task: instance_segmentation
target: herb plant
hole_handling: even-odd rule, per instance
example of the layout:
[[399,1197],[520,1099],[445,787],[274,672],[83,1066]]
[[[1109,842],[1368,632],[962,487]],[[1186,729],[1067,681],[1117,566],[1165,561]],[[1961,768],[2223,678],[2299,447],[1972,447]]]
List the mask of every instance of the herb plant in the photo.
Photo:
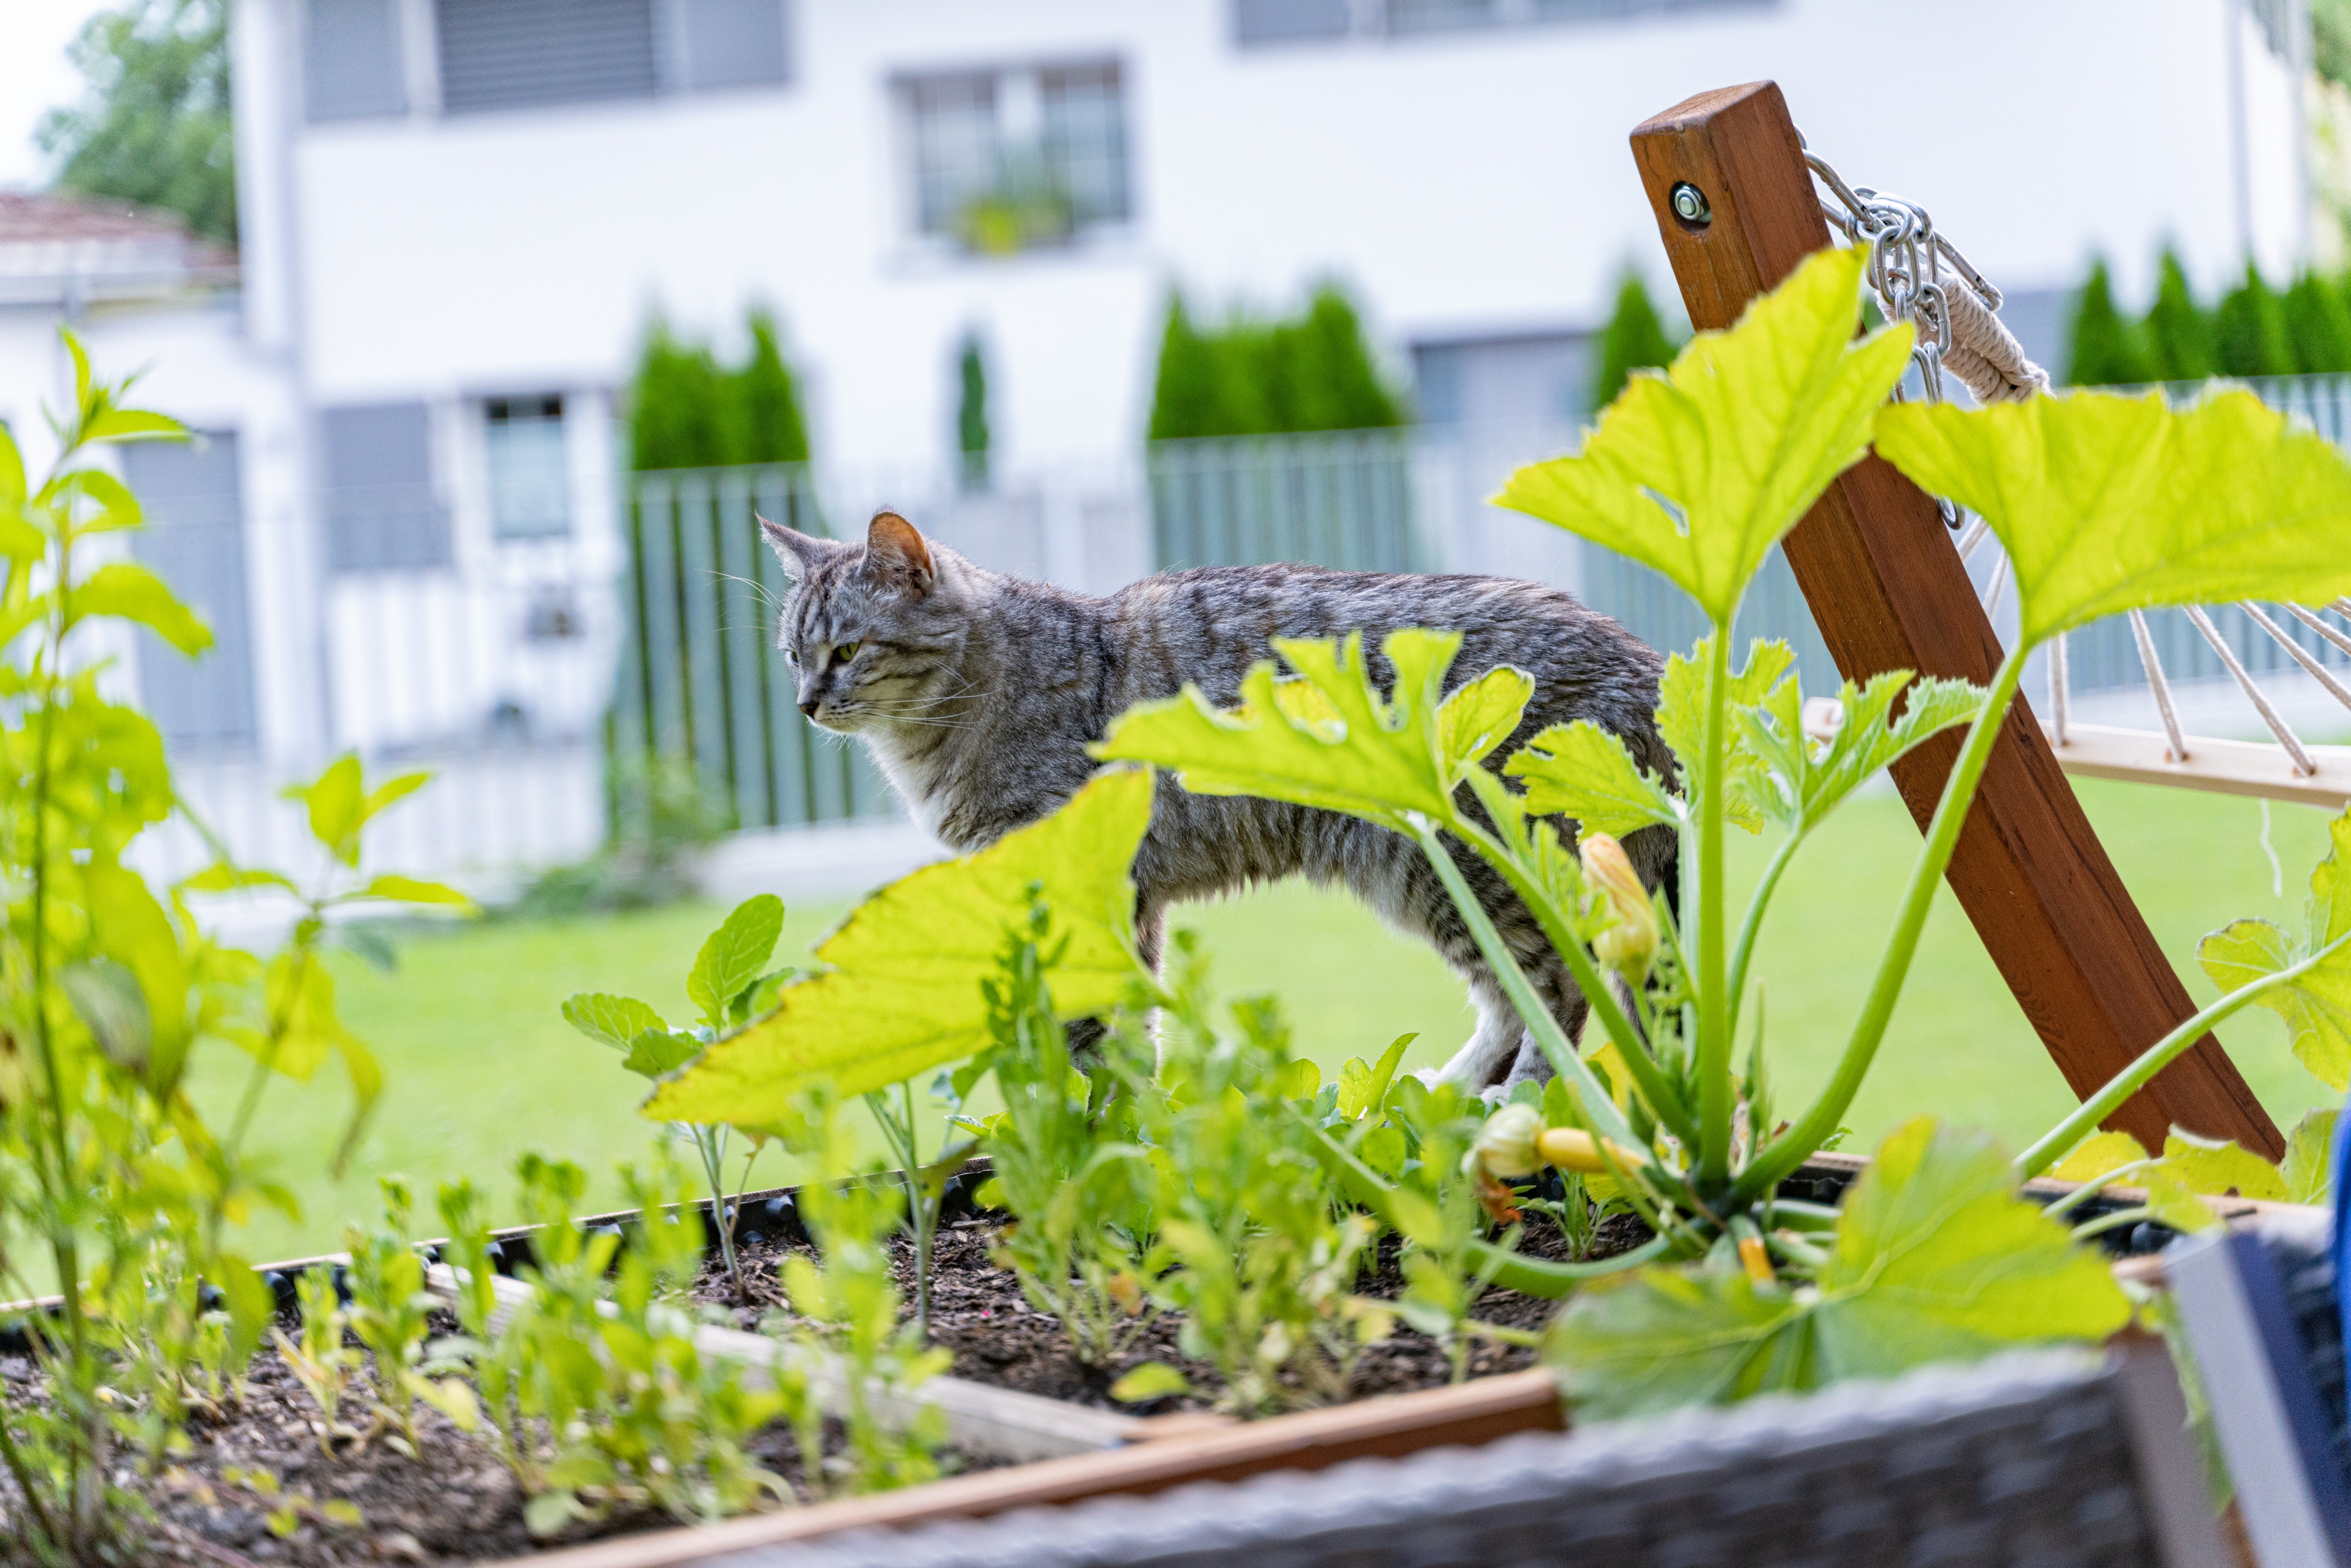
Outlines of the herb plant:
[[[712,1039],[773,1009],[776,994],[795,971],[767,969],[782,929],[785,907],[773,894],[759,894],[740,904],[705,942],[686,979],[688,996],[700,1010],[700,1024],[690,1030],[673,1030],[650,1005],[634,998],[602,993],[580,993],[562,1005],[563,1018],[585,1035],[624,1053],[624,1068],[657,1083],[693,1060]],[[723,1172],[730,1130],[726,1124],[682,1121],[673,1124],[695,1147],[709,1194],[714,1228],[719,1236],[723,1260],[738,1301],[747,1300],[735,1244],[735,1215]],[[755,1135],[736,1192],[747,1188],[749,1170],[765,1139]]]
[[[1040,906],[1026,928],[1009,935],[998,975],[986,982],[992,1044],[955,1075],[966,1084],[991,1073],[1006,1109],[977,1125],[993,1173],[978,1197],[1009,1210],[1012,1221],[999,1231],[990,1257],[1015,1273],[1025,1297],[1037,1311],[1060,1320],[1080,1362],[1104,1368],[1117,1362],[1152,1317],[1144,1259],[1150,1229],[1150,1170],[1144,1150],[1130,1139],[1135,1098],[1109,1096],[1121,1069],[1105,1066],[1091,1076],[1076,1068],[1052,1003],[1049,973],[1059,955],[1048,947],[1050,917]],[[1106,1035],[1101,1050],[1129,1054],[1122,1066],[1135,1073],[1134,1030],[1117,1030]]]
[[[755,1384],[739,1364],[699,1349],[694,1315],[664,1296],[693,1278],[701,1260],[701,1235],[672,1212],[689,1197],[682,1174],[666,1163],[649,1174],[623,1166],[622,1183],[640,1210],[628,1248],[611,1233],[584,1234],[571,1218],[585,1190],[585,1174],[576,1166],[526,1154],[517,1166],[524,1210],[537,1224],[534,1261],[520,1270],[536,1290],[472,1359],[482,1421],[527,1495],[526,1521],[535,1535],[552,1534],[576,1521],[597,1521],[621,1509],[652,1504],[687,1522],[705,1522],[741,1511],[763,1495],[789,1497],[782,1481],[749,1458],[743,1443],[805,1395],[790,1379]],[[466,1219],[465,1234],[452,1239],[457,1269],[486,1268],[486,1238],[463,1188],[444,1188],[444,1217]],[[460,1298],[461,1321],[476,1338],[493,1330],[488,1291]]]
[[380,1178],[384,1223],[373,1230],[352,1225],[346,1230],[350,1300],[347,1313],[350,1331],[371,1354],[380,1418],[397,1429],[396,1442],[413,1456],[416,1451],[415,1399],[436,1391],[423,1372],[429,1316],[436,1301],[425,1289],[425,1266],[411,1238],[413,1197],[404,1178],[389,1176]]
[[[1213,1364],[1224,1385],[1219,1403],[1247,1416],[1342,1398],[1360,1349],[1385,1333],[1390,1319],[1354,1295],[1357,1276],[1379,1228],[1367,1215],[1335,1208],[1311,1121],[1298,1103],[1316,1099],[1320,1074],[1313,1062],[1290,1057],[1287,1030],[1270,1000],[1245,1001],[1229,1009],[1234,1030],[1218,1030],[1207,997],[1204,966],[1190,933],[1171,940],[1158,1078],[1130,1084],[1154,1174],[1155,1300],[1185,1314],[1179,1342],[1186,1355]],[[1186,1388],[1178,1370],[1155,1362],[1129,1374],[1113,1392],[1128,1398],[1155,1397]]]
[[319,1407],[320,1416],[313,1427],[322,1449],[331,1458],[342,1443],[357,1440],[361,1434],[340,1420],[343,1398],[350,1390],[360,1363],[358,1350],[347,1342],[348,1322],[330,1268],[313,1265],[296,1277],[296,1291],[300,1321],[298,1336],[288,1336],[281,1327],[269,1330],[283,1360]]
[[783,1278],[803,1345],[839,1361],[839,1411],[848,1443],[837,1461],[825,1455],[823,1411],[810,1399],[794,1412],[807,1483],[812,1490],[840,1495],[893,1490],[936,1478],[936,1452],[946,1440],[945,1416],[936,1407],[919,1403],[920,1385],[952,1364],[951,1352],[925,1346],[919,1328],[900,1321],[904,1300],[893,1275],[888,1238],[900,1228],[902,1189],[859,1162],[854,1136],[843,1124],[834,1103],[819,1090],[803,1105],[820,1178],[802,1187],[799,1202],[820,1257],[795,1252],[784,1260]]

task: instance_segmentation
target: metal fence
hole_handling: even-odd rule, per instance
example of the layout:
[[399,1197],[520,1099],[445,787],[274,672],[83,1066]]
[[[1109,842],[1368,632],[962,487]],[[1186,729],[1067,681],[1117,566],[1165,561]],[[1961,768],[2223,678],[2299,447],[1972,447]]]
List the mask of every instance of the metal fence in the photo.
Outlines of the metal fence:
[[797,709],[789,674],[774,650],[775,614],[789,586],[778,561],[758,535],[758,516],[820,537],[831,537],[809,472],[801,465],[644,473],[626,480],[622,517],[631,559],[622,595],[630,625],[612,706],[613,793],[622,832],[633,831],[653,773],[683,762],[735,828],[771,828],[885,814],[890,809],[887,789],[861,747],[819,732]]
[[1296,561],[1353,570],[1408,572],[1428,566],[1414,527],[1414,440],[1408,429],[1367,432],[1158,442],[1150,445],[1145,460],[1155,562],[1161,569]]
[[[1292,559],[1360,570],[1471,571],[1544,580],[1573,593],[1661,650],[1687,650],[1705,629],[1686,598],[1656,574],[1487,500],[1513,467],[1574,448],[1575,429],[1533,424],[1513,432],[1439,428],[1166,444],[1117,456],[1046,459],[976,488],[952,465],[857,471],[770,467],[622,476],[610,488],[575,482],[566,532],[526,538],[498,533],[477,497],[456,497],[443,559],[425,566],[336,567],[324,545],[328,497],[246,497],[229,437],[136,475],[152,527],[133,546],[215,624],[219,649],[194,667],[148,638],[99,651],[166,732],[186,799],[240,857],[257,864],[300,865],[306,852],[299,817],[277,792],[350,748],[375,772],[424,767],[437,784],[386,820],[374,849],[381,865],[472,878],[486,890],[643,829],[646,786],[668,772],[691,776],[721,823],[754,830],[893,815],[898,808],[861,747],[815,730],[799,712],[772,637],[786,580],[758,536],[754,513],[824,535],[890,504],[985,567],[1106,593],[1157,568]],[[2067,661],[2083,722],[2152,723],[2135,639],[2120,619],[2071,634]],[[1792,572],[1776,552],[1748,595],[1737,635],[1788,638],[1810,690],[1832,689],[1837,677]],[[2153,640],[2185,707],[2210,703],[2208,724],[2251,720],[2224,664],[2179,612],[2151,615]],[[2351,377],[2254,382],[2257,392],[2339,443],[2351,444]],[[2212,618],[2239,659],[2274,693],[2315,685],[2241,609],[2219,607]],[[200,835],[181,826],[142,840],[141,853],[159,874],[191,871],[211,853]],[[2303,653],[2332,672],[2351,672],[2351,655],[2281,615]],[[1980,585],[1996,570],[1990,544],[1971,563]]]

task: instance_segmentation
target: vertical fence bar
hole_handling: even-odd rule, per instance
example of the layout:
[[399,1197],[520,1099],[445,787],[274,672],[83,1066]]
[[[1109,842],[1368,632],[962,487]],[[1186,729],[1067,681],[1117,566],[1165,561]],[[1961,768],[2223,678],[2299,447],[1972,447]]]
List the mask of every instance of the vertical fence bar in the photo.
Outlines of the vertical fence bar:
[[687,476],[681,485],[679,576],[692,727],[691,757],[701,789],[720,791],[732,800],[725,668],[718,625],[719,603],[715,561],[715,486],[713,474],[699,471]]
[[730,768],[737,823],[741,827],[771,827],[775,823],[763,735],[765,710],[761,699],[763,603],[756,589],[756,555],[765,548],[758,541],[750,491],[758,474],[737,470],[719,474],[716,514],[718,577],[714,583],[725,657]]
[[[797,825],[811,820],[805,747],[791,673],[778,652],[766,650],[760,664],[762,716],[758,729],[766,752],[771,791],[770,820],[779,826]],[[786,527],[800,527],[794,495],[798,469],[776,468],[762,471],[757,489],[760,514]],[[761,543],[754,550],[754,576],[767,601],[779,607],[790,590],[782,564],[773,549]]]
[[652,754],[666,760],[691,756],[690,715],[681,632],[678,559],[678,495],[674,480],[669,475],[641,479],[639,494],[644,515],[641,531],[645,633],[644,643]]

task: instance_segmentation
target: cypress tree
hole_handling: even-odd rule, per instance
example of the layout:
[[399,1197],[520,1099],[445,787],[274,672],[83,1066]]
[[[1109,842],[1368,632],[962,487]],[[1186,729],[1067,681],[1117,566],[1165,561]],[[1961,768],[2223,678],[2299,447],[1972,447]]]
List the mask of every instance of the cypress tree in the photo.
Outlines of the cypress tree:
[[1410,416],[1402,398],[1384,382],[1356,309],[1343,288],[1328,281],[1316,286],[1303,312],[1293,318],[1265,321],[1237,310],[1221,327],[1204,332],[1195,327],[1180,294],[1171,294],[1155,384],[1149,435],[1151,439],[1384,428],[1407,423]]
[[1290,368],[1276,326],[1249,319],[1237,312],[1225,327],[1209,335],[1210,352],[1216,368],[1214,409],[1204,434],[1221,436],[1263,434],[1286,429],[1293,401],[1287,373]]
[[717,465],[728,461],[729,396],[707,345],[682,343],[657,317],[649,331],[631,394],[632,466],[640,471]]
[[1677,350],[1647,294],[1639,273],[1628,267],[1620,285],[1613,315],[1602,336],[1600,361],[1593,389],[1592,410],[1604,409],[1622,392],[1635,369],[1668,366]]
[[809,460],[809,444],[794,375],[781,355],[775,319],[765,308],[754,308],[747,318],[752,353],[745,366],[729,377],[728,462],[742,464],[800,464]]
[[966,331],[958,353],[959,392],[956,423],[957,445],[961,460],[960,483],[967,491],[983,490],[987,486],[990,431],[987,414],[986,371],[977,332]]
[[1147,437],[1152,440],[1181,439],[1217,434],[1219,362],[1210,344],[1194,326],[1181,291],[1170,289]]
[[2302,372],[2317,374],[2351,372],[2351,309],[2335,283],[2314,271],[2305,270],[2284,296],[2283,306],[2287,334],[2294,351],[2297,367]]
[[2073,319],[2066,382],[2074,386],[2135,385],[2158,380],[2138,325],[2125,319],[2115,306],[2107,267],[2102,256],[2095,259],[2089,275],[2078,297]]
[[2167,246],[2160,262],[2157,296],[2145,325],[2151,361],[2158,377],[2168,381],[2201,381],[2220,371],[2210,320],[2196,302],[2176,252]]
[[2214,315],[2213,337],[2221,371],[2231,376],[2254,377],[2294,374],[2297,362],[2280,299],[2268,286],[2256,267],[2248,262],[2243,284],[2224,297]]
[[1316,287],[1303,319],[1294,328],[1298,381],[1312,389],[1311,399],[1301,402],[1295,429],[1356,430],[1395,427],[1409,422],[1402,400],[1382,382],[1371,346],[1351,298],[1337,283],[1327,281]]

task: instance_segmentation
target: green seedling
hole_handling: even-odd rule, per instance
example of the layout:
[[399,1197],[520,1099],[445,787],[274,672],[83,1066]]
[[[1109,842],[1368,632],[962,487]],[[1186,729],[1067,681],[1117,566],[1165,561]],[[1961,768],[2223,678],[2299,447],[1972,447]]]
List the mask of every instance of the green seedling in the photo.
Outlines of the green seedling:
[[[741,903],[704,943],[687,977],[686,990],[699,1010],[699,1023],[688,1030],[672,1028],[650,1005],[632,998],[601,993],[577,993],[561,1006],[565,1019],[589,1038],[623,1053],[624,1068],[657,1085],[693,1061],[712,1040],[775,1009],[780,990],[796,971],[767,968],[780,936],[786,910],[779,898],[763,894]],[[725,1266],[737,1302],[748,1301],[735,1240],[735,1218],[724,1173],[732,1128],[723,1123],[676,1121],[671,1125],[696,1149]],[[752,1131],[736,1193],[747,1189],[750,1170],[768,1136]]]
[[[991,1047],[955,1074],[959,1085],[992,1074],[1005,1110],[977,1125],[993,1173],[978,1197],[1008,1210],[1012,1221],[999,1230],[990,1251],[993,1261],[1014,1271],[1030,1305],[1061,1322],[1079,1361],[1098,1368],[1115,1364],[1151,1319],[1150,1276],[1144,1264],[1150,1230],[1151,1175],[1146,1152],[1120,1131],[1132,1131],[1134,1100],[1096,1092],[1097,1081],[1106,1088],[1118,1070],[1105,1066],[1092,1077],[1075,1068],[1050,994],[1049,917],[1040,906],[1027,929],[1009,936],[998,975],[987,982]],[[1102,1050],[1121,1053],[1131,1073],[1146,1061],[1130,1029],[1107,1035]]]

